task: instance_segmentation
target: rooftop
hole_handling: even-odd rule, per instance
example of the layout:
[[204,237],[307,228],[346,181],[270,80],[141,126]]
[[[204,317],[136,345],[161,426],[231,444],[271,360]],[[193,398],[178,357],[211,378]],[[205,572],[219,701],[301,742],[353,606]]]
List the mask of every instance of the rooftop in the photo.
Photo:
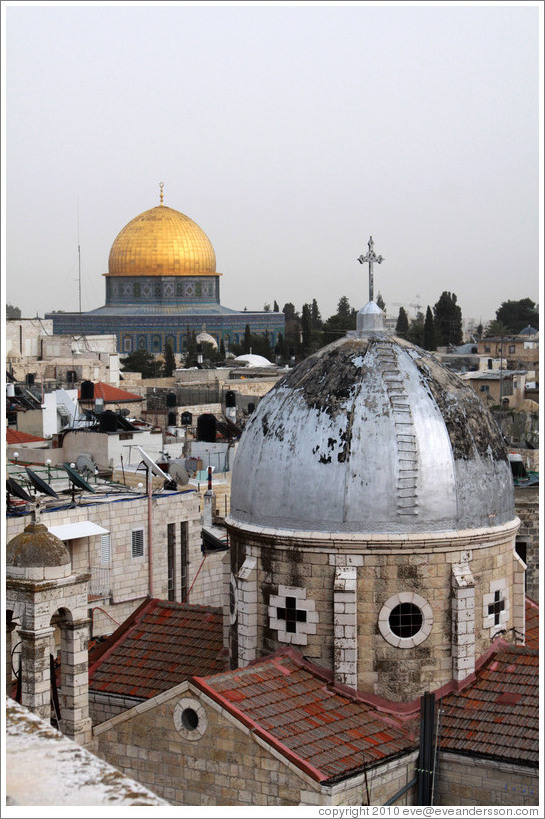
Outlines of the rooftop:
[[133,613],[109,638],[92,649],[89,656],[89,685],[91,690],[145,699],[150,698],[177,685],[191,676],[213,674],[226,669],[227,658],[223,648],[223,625],[222,610],[217,608],[163,601],[155,598],[144,601]]
[[[334,684],[332,674],[305,660],[294,648],[287,648],[245,667],[191,682],[313,778],[322,782],[346,777],[365,766],[418,748],[419,700],[409,704],[390,703],[370,695],[357,694]],[[496,650],[481,666],[462,690],[447,693],[437,702],[441,704],[440,748],[468,755],[481,756],[532,767],[537,765],[539,748],[538,705],[539,701],[538,606],[527,600],[528,646],[516,647],[499,642]]]
[[6,441],[8,445],[23,444],[39,442],[46,442],[45,438],[36,436],[31,434],[19,431],[8,427],[6,430]]
[[94,382],[94,399],[82,399],[81,394],[81,386],[77,397],[81,401],[91,400],[93,401],[98,398],[102,398],[107,403],[125,403],[129,402],[144,401],[141,395],[123,390],[104,382]]
[[287,648],[249,666],[205,679],[198,678],[192,682],[242,722],[247,725],[313,778],[321,782],[360,769],[365,763],[372,764],[391,756],[412,750],[414,742],[407,727],[390,715],[380,713],[371,706],[342,693],[333,686],[328,674],[305,660],[293,649]]

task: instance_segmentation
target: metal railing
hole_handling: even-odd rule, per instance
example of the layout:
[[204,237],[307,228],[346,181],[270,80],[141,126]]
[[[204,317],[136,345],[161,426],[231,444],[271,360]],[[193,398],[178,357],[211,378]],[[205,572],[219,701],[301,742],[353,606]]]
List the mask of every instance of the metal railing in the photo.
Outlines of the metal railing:
[[110,596],[111,591],[110,580],[110,567],[99,566],[97,567],[91,567],[91,577],[89,587],[89,595],[105,597]]

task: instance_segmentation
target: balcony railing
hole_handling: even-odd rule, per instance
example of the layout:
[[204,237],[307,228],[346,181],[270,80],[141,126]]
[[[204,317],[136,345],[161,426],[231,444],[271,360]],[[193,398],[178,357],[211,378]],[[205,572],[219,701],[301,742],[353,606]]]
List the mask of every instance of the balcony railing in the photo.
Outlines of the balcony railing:
[[111,592],[110,581],[110,567],[99,566],[97,567],[91,567],[91,576],[89,588],[89,594],[93,596],[105,597],[109,597]]

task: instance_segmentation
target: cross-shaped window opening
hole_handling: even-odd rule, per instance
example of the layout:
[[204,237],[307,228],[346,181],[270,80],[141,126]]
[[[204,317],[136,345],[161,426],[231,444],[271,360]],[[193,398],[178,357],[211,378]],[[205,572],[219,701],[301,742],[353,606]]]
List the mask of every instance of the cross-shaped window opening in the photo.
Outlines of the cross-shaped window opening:
[[296,633],[296,626],[297,622],[306,622],[307,618],[307,612],[303,610],[298,610],[296,606],[296,597],[286,597],[286,603],[285,607],[277,607],[277,619],[286,620],[286,633]]
[[494,594],[494,602],[488,605],[488,615],[494,615],[494,625],[499,625],[500,621],[500,616],[501,612],[505,609],[505,600],[501,598],[501,590],[496,590]]

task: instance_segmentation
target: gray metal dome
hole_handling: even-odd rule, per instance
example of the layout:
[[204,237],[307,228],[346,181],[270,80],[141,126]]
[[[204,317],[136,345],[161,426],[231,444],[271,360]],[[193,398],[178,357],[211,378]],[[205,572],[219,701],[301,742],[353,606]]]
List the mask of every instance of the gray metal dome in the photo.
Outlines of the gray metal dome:
[[358,334],[339,340],[308,357],[279,381],[260,403],[242,435],[233,469],[230,518],[231,523],[296,531],[381,534],[420,533],[498,526],[514,518],[513,484],[507,454],[497,425],[472,389],[436,361],[429,353],[384,331],[358,327]]

